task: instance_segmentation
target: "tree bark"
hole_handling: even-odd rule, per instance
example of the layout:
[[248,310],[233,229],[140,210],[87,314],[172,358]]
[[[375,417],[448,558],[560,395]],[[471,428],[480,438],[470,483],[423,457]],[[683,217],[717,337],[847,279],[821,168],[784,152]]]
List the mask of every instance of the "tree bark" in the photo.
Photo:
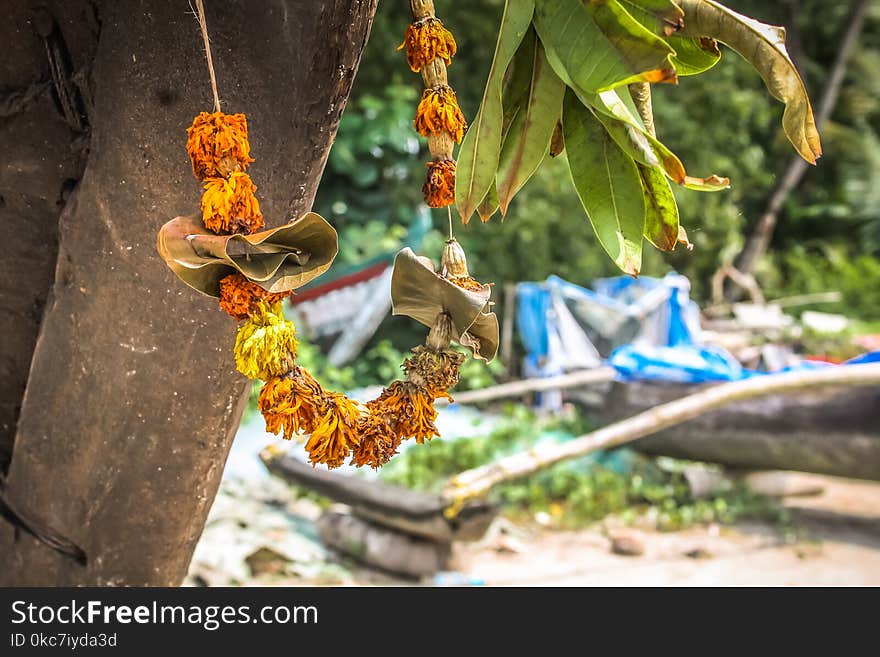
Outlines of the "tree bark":
[[[95,84],[91,147],[84,175],[61,220],[54,282],[33,356],[14,441],[7,495],[84,548],[90,561],[85,569],[25,536],[16,541],[9,526],[0,525],[0,585],[176,585],[182,581],[215,493],[250,386],[234,369],[231,352],[235,326],[210,299],[194,294],[174,277],[155,252],[155,234],[163,222],[197,208],[201,189],[190,173],[184,131],[196,113],[211,110],[211,94],[198,26],[186,4],[159,0],[121,0],[98,5],[100,35],[93,69]],[[310,208],[369,31],[377,0],[295,0],[258,3],[225,0],[205,3],[223,111],[247,112],[254,162],[250,169],[268,225],[278,225]]]
[[[808,168],[808,163],[799,156],[794,156],[769,197],[765,210],[753,229],[746,243],[735,262],[736,269],[745,274],[752,273],[758,261],[768,249],[777,221],[778,215],[789,194],[795,190]],[[846,26],[836,58],[820,100],[816,121],[817,128],[821,129],[830,117],[838,99],[849,60],[856,46],[870,4],[870,0],[854,0],[845,22]],[[738,290],[732,286],[727,291],[726,297],[729,302],[738,298]]]

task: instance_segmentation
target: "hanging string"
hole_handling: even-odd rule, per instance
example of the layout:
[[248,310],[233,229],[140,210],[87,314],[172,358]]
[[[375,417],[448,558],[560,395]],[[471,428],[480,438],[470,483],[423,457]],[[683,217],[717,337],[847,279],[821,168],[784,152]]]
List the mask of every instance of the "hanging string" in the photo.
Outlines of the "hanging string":
[[196,0],[197,13],[203,39],[210,78],[214,102],[214,112],[220,112],[220,103],[215,73],[213,65],[212,57],[205,16],[203,0]]
[[451,212],[451,206],[447,206],[448,219],[449,233],[449,238],[450,240],[454,239],[453,228],[453,222]]

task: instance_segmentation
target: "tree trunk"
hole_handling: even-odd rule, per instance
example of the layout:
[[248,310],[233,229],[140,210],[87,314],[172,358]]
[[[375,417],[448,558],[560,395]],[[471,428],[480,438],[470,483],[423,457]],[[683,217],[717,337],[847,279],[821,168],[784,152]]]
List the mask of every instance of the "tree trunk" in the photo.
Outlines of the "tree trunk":
[[[16,541],[9,526],[0,526],[0,585],[175,585],[181,583],[218,486],[226,457],[245,403],[248,384],[234,369],[231,350],[236,325],[209,299],[195,294],[176,279],[155,252],[155,232],[169,218],[196,210],[201,189],[190,173],[184,131],[197,112],[211,110],[211,94],[198,27],[186,3],[158,0],[121,0],[98,5],[100,33],[94,63],[94,105],[88,166],[62,217],[54,282],[33,355],[12,450],[7,495],[84,548],[90,561],[85,569],[25,536]],[[226,0],[205,3],[223,110],[248,114],[254,164],[250,169],[268,225],[278,225],[310,208],[370,27],[377,0],[294,0],[265,3]],[[28,27],[5,21],[6,41],[30,38]],[[63,3],[85,13],[91,3]]]

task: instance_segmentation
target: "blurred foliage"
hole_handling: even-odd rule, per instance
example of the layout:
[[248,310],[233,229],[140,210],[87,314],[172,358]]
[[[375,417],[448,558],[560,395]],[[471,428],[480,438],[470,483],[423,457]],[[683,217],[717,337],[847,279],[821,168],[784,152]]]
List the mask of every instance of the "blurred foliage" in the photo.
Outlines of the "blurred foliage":
[[[838,309],[855,316],[878,317],[880,274],[875,259],[880,253],[880,22],[880,7],[874,4],[847,74],[838,104],[822,135],[825,155],[783,207],[770,254],[757,274],[771,296],[840,288],[845,297]],[[737,54],[725,49],[721,63],[706,75],[683,78],[679,85],[655,85],[654,105],[659,136],[680,155],[692,175],[730,175],[732,190],[713,195],[677,189],[682,220],[696,249],[665,254],[647,248],[643,274],[660,275],[673,268],[691,277],[696,299],[708,297],[710,276],[720,263],[732,261],[761,212],[778,175],[794,156],[780,129],[782,105],[770,97],[759,77]],[[356,262],[399,244],[420,200],[427,151],[411,124],[421,87],[421,77],[410,72],[398,47],[410,16],[405,2],[380,7],[316,202],[316,210],[329,217],[342,234],[341,262]],[[456,227],[456,235],[468,251],[472,272],[482,280],[503,282],[542,279],[553,273],[579,284],[616,272],[586,224],[563,163],[548,159],[512,204],[506,220]],[[799,0],[768,3],[755,0],[728,0],[729,7],[763,21],[787,26],[789,48],[816,105],[839,45],[850,3]],[[489,66],[503,4],[502,0],[483,0],[470,3],[440,3],[436,11],[456,36],[460,48],[448,75],[467,117],[475,116]],[[435,228],[419,251],[438,259],[447,219],[445,210],[434,210]],[[381,337],[390,337],[407,321],[400,318],[383,325]],[[503,312],[501,295],[496,294],[497,310]]]
[[[569,528],[583,527],[613,514],[625,522],[647,521],[662,531],[682,529],[697,523],[719,522],[727,524],[746,518],[785,523],[785,513],[770,499],[759,495],[739,484],[731,484],[709,498],[693,499],[681,469],[684,462],[667,459],[652,459],[624,449],[564,462],[541,472],[512,483],[500,485],[492,491],[492,498],[504,506],[506,512],[516,517],[547,513],[555,526]],[[540,421],[522,406],[512,406],[507,409],[508,417],[501,427],[485,435],[459,440],[434,440],[395,457],[380,473],[384,480],[418,490],[437,492],[447,478],[462,471],[494,461],[501,457],[533,446],[539,438],[563,439],[589,429],[580,420]]]
[[[300,342],[298,350],[298,363],[310,371],[325,388],[336,390],[351,390],[357,388],[372,386],[384,386],[403,376],[401,365],[410,352],[396,348],[390,339],[382,338],[375,341],[365,349],[353,363],[340,367],[331,365],[322,351],[310,343]],[[452,392],[484,388],[494,384],[502,366],[496,361],[487,366],[479,361],[470,358],[461,366],[460,381]]]

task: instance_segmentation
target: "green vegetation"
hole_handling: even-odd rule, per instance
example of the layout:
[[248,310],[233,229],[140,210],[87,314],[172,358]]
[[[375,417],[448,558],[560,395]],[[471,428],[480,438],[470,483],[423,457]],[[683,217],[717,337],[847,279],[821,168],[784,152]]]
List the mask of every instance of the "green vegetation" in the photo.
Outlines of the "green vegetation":
[[[510,484],[501,485],[492,493],[493,499],[502,504],[506,513],[519,518],[530,518],[539,513],[547,513],[555,526],[563,528],[583,527],[613,514],[625,522],[646,521],[664,531],[678,530],[699,523],[717,522],[727,524],[747,518],[785,524],[787,516],[771,499],[758,495],[739,484],[732,484],[707,499],[693,499],[681,468],[686,463],[669,459],[652,459],[624,449],[563,463],[540,473]],[[563,439],[587,430],[583,422],[575,420],[542,422],[521,406],[507,408],[507,419],[499,429],[482,436],[457,440],[435,440],[397,456],[380,473],[384,480],[418,490],[437,492],[447,478],[464,470],[492,462],[503,456],[529,447],[540,439]]]

